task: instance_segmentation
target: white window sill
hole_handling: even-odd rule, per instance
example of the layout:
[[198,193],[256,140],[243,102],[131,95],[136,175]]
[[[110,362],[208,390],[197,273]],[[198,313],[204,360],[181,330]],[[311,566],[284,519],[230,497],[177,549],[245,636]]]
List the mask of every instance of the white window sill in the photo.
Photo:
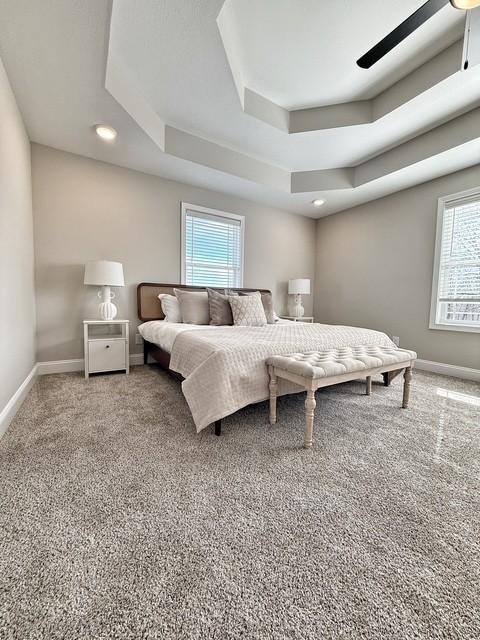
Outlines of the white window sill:
[[429,329],[440,330],[452,331],[457,332],[467,332],[480,333],[480,327],[472,325],[441,324],[435,323],[429,323]]

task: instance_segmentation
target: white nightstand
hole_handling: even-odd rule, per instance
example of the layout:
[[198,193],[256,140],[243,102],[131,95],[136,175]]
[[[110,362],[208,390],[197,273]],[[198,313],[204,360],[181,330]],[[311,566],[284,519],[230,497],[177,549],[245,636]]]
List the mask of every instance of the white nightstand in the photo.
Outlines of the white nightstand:
[[99,320],[83,320],[84,335],[85,379],[92,373],[125,370],[125,374],[129,375],[129,320],[113,320],[109,321]]
[[279,316],[283,319],[292,320],[290,321],[299,322],[314,323],[314,318],[312,317],[305,316],[301,317],[285,316]]

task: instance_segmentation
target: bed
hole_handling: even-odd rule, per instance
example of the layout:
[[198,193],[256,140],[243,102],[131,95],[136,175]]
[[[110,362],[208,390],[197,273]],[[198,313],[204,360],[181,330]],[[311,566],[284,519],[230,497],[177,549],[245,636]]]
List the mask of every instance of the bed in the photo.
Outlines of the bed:
[[[269,397],[268,374],[265,361],[269,356],[302,352],[326,350],[364,345],[393,346],[392,342],[385,333],[363,328],[281,321],[261,327],[190,325],[165,322],[158,295],[162,293],[173,293],[174,288],[205,290],[205,288],[170,284],[142,283],[137,287],[138,316],[142,323],[138,328],[144,340],[144,363],[151,356],[165,369],[170,371],[182,380],[182,389],[198,432],[213,423],[219,436],[221,419],[248,405],[265,400]],[[278,395],[303,391],[300,387],[283,380],[279,382]],[[263,289],[235,289],[239,291],[268,291]]]

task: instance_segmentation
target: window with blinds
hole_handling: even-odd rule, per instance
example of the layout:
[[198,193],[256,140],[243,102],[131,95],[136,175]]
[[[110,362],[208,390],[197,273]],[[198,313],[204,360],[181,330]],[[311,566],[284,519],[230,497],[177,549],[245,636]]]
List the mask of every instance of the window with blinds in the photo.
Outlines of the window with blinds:
[[447,328],[468,331],[480,331],[480,191],[450,198],[440,199],[435,262],[434,285],[432,300],[433,328]]
[[182,202],[182,283],[189,285],[219,287],[243,287],[243,255],[244,217],[188,204]]

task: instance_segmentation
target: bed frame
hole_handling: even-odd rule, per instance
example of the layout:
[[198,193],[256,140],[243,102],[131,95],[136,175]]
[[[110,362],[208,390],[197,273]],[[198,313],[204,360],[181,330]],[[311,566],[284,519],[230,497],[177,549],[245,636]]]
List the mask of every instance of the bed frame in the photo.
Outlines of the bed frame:
[[[162,310],[158,294],[165,293],[174,295],[174,288],[195,291],[206,291],[205,287],[190,286],[181,284],[152,283],[144,282],[137,285],[137,314],[139,319],[143,322],[155,320],[163,320],[165,316]],[[170,362],[170,354],[156,345],[144,340],[144,364],[147,364],[149,355],[164,369],[177,379],[183,380],[182,376],[176,372],[172,371],[169,366]],[[235,288],[231,288],[232,291],[241,292],[250,292],[259,291],[262,293],[270,293],[268,289]],[[215,435],[221,436],[221,420],[215,421]],[[210,288],[223,292],[225,288]]]

